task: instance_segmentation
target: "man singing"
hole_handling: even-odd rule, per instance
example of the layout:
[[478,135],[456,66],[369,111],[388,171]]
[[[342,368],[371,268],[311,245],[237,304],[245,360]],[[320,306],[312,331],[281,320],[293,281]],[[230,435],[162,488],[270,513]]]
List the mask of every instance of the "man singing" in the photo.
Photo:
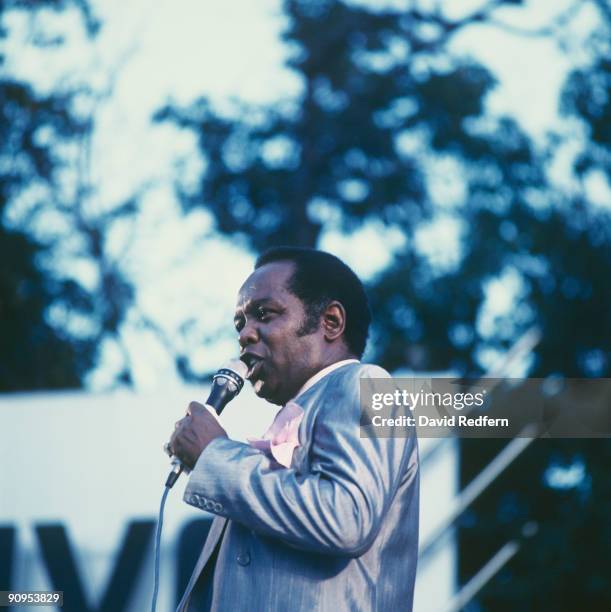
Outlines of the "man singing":
[[349,611],[411,611],[417,561],[419,481],[418,454],[414,431],[401,438],[360,437],[359,379],[388,378],[388,373],[379,367],[358,362],[365,348],[371,318],[363,286],[352,270],[336,257],[317,250],[282,247],[264,252],[239,291],[234,321],[239,335],[240,356],[249,368],[247,376],[258,396],[282,407],[264,438],[247,444],[229,439],[212,412],[192,401],[184,418],[178,423],[170,441],[171,451],[192,469],[184,497],[186,502],[216,515],[178,611]]

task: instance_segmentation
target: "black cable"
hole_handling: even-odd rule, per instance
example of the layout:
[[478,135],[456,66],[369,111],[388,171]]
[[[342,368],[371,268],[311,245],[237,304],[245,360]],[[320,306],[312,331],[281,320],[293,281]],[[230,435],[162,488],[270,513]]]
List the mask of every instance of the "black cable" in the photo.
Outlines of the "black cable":
[[160,558],[161,536],[163,521],[163,514],[165,502],[169,491],[171,487],[166,484],[161,501],[157,526],[155,544],[155,556],[154,579],[154,588],[151,611],[155,612],[159,587],[159,570]]

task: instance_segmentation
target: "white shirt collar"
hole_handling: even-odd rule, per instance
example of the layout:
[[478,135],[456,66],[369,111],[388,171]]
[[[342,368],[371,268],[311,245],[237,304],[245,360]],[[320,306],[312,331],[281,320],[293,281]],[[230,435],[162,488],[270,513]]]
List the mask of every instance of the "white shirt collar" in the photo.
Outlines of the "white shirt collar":
[[324,377],[339,368],[345,365],[352,363],[359,363],[359,360],[353,358],[351,359],[345,359],[334,363],[324,368],[307,380],[295,396],[296,398],[310,388]]

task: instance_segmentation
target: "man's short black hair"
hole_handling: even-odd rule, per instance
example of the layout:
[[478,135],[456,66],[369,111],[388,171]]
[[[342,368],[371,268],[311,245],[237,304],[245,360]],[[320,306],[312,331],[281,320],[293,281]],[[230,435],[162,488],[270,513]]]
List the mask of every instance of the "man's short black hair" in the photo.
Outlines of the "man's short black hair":
[[364,352],[371,318],[367,297],[362,283],[353,271],[337,257],[329,253],[309,248],[281,246],[269,249],[260,255],[255,264],[255,270],[271,262],[286,261],[294,263],[295,270],[286,288],[303,302],[306,313],[306,321],[299,332],[303,335],[311,333],[318,327],[321,315],[330,302],[336,300],[342,304],[346,312],[346,324],[344,339],[350,351],[360,358]]

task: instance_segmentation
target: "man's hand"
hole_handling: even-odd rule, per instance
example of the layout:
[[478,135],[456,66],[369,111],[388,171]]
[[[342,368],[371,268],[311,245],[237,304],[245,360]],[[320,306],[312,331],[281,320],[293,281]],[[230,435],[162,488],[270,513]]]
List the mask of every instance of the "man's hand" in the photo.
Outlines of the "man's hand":
[[218,437],[227,437],[226,432],[204,406],[196,402],[191,402],[188,407],[186,416],[177,422],[169,444],[172,454],[179,458],[188,468],[192,469],[200,455],[210,442]]

